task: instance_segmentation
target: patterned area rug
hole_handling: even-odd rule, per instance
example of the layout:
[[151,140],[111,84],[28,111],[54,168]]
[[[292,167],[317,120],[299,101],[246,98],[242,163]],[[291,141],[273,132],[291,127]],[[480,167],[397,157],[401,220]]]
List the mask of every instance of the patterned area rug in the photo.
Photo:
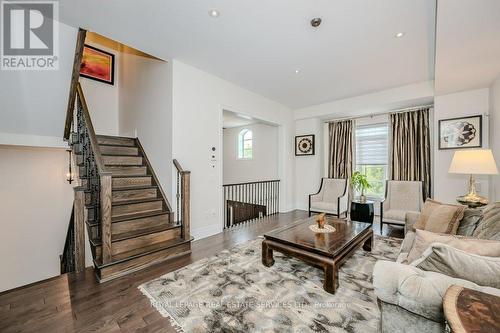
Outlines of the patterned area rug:
[[308,265],[296,259],[274,252],[275,264],[268,269],[261,264],[261,239],[257,239],[224,251],[212,257],[201,260],[183,268],[141,285],[139,289],[151,300],[152,304],[163,316],[168,318],[178,332],[335,332],[361,332],[365,333],[378,331],[380,315],[373,290],[372,281],[373,266],[378,259],[395,260],[401,241],[393,238],[376,236],[374,249],[371,254],[360,249],[347,261],[342,265],[339,273],[340,286],[334,295],[324,292],[322,285],[323,274],[321,270]]

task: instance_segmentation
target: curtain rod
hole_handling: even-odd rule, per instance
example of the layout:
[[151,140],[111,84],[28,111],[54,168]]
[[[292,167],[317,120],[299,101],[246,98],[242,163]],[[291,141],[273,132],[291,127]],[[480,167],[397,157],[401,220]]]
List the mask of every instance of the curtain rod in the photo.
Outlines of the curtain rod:
[[427,104],[429,105],[424,105],[412,107],[393,110],[381,112],[379,113],[373,113],[365,115],[341,118],[324,121],[324,123],[328,123],[341,121],[348,120],[352,120],[377,116],[382,115],[386,115],[394,113],[400,113],[418,110],[421,109],[430,108],[434,107],[434,104]]

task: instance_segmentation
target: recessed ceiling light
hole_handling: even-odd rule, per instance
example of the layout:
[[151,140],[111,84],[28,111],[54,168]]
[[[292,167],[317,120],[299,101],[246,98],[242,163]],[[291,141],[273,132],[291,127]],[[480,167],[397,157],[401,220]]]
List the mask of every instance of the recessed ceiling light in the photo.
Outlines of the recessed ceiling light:
[[321,24],[322,20],[321,18],[317,17],[318,18],[313,18],[310,23],[311,25],[312,26],[316,28]]
[[215,18],[219,17],[220,13],[219,11],[215,9],[211,9],[209,12],[210,17]]
[[404,36],[406,34],[403,32],[399,32],[395,34],[395,36],[396,38],[400,38]]
[[299,68],[298,70],[297,68],[295,71],[295,74],[299,74],[300,72]]

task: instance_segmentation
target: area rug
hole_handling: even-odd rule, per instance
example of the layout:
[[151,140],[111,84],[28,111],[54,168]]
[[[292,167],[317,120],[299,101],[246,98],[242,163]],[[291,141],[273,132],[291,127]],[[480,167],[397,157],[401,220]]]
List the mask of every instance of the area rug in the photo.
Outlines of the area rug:
[[399,239],[376,236],[374,250],[370,253],[360,249],[342,265],[339,274],[340,286],[334,295],[325,292],[322,286],[323,272],[296,259],[274,252],[275,264],[267,269],[261,262],[261,239],[254,240],[221,252],[213,257],[207,258],[139,286],[141,292],[150,299],[152,304],[163,316],[168,318],[178,332],[363,332],[378,332],[380,316],[372,284],[372,271],[376,260],[395,260],[401,243]]

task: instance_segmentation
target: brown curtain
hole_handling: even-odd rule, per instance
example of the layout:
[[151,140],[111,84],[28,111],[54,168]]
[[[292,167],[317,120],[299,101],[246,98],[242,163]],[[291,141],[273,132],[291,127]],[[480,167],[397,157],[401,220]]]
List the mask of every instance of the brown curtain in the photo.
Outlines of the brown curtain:
[[392,135],[390,163],[391,161],[391,179],[395,180],[412,181],[423,181],[423,190],[424,200],[431,196],[431,163],[429,119],[430,108],[420,110],[390,114]]
[[328,174],[330,178],[338,178],[345,179],[350,178],[352,173],[353,139],[353,120],[344,120],[346,121],[333,122],[329,124],[329,167]]

